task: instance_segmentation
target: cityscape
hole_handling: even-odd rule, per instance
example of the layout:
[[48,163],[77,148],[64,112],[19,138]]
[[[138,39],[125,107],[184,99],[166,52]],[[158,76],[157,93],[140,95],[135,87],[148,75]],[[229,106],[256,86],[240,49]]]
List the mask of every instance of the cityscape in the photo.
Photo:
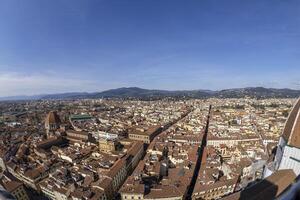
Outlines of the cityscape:
[[[265,99],[241,98],[221,99],[217,98],[205,99],[177,100],[170,98],[153,101],[105,99],[62,100],[16,101],[1,102],[1,146],[0,151],[1,185],[17,199],[164,199],[217,199],[221,198],[236,199],[251,185],[258,187],[265,176],[272,177],[273,185],[281,185],[273,197],[279,196],[293,181],[299,173],[299,154],[295,153],[290,165],[287,161],[279,166],[274,166],[272,174],[265,166],[271,166],[275,155],[274,150],[282,136],[291,148],[299,146],[299,99],[293,110],[296,99]],[[258,198],[268,194],[269,187],[262,186],[263,194],[257,192]],[[288,115],[291,119],[287,123]]]
[[300,27],[300,0],[253,0],[249,1],[233,0],[85,0],[0,0],[0,200],[253,200],[300,200]]

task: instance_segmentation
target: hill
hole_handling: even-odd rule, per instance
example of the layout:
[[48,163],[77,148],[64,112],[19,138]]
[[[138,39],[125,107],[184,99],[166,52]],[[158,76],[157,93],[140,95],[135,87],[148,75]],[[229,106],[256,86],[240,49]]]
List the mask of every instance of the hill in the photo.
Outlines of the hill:
[[69,93],[51,94],[45,95],[25,96],[1,97],[0,100],[34,100],[41,99],[45,100],[64,99],[72,99],[95,98],[127,98],[150,99],[155,99],[168,97],[179,98],[208,98],[212,97],[223,98],[242,98],[246,97],[259,98],[298,98],[300,95],[300,90],[285,89],[281,89],[258,87],[253,87],[241,88],[227,89],[218,91],[206,90],[179,90],[175,91],[161,90],[156,90],[146,89],[135,87],[123,87],[121,88],[113,89],[100,92],[89,93],[85,92],[75,92]]

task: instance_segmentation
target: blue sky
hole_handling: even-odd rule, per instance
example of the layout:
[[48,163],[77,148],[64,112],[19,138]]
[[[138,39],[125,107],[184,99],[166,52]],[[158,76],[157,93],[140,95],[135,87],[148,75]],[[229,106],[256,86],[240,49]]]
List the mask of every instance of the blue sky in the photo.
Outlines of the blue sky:
[[78,91],[100,91],[111,88],[135,86],[146,88],[165,89],[220,89],[253,86],[300,89],[300,0],[199,0],[182,1],[172,0],[25,0],[0,0],[0,96]]

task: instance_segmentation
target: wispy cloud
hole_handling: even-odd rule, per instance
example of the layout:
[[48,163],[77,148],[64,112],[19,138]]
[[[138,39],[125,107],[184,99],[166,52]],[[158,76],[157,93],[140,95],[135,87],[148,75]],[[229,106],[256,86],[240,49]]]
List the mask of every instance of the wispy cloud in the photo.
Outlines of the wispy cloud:
[[54,73],[34,74],[25,74],[14,72],[2,72],[0,75],[0,96],[26,95],[40,94],[47,93],[67,92],[74,91],[87,91],[96,90],[96,83],[92,80],[86,80],[78,78],[67,76],[63,74]]

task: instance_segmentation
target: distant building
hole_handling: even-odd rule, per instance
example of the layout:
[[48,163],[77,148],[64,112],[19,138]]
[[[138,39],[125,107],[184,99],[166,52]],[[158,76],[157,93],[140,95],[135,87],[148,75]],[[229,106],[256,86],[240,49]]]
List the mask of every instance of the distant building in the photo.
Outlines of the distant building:
[[238,179],[236,178],[233,179],[221,181],[216,182],[216,183],[205,185],[196,184],[196,185],[193,192],[192,197],[193,200],[208,199],[218,199],[225,195],[231,194],[234,190],[236,186]]
[[35,190],[39,190],[39,188],[37,185],[40,181],[47,177],[48,175],[51,171],[49,167],[43,166],[39,166],[33,169],[29,169],[25,167],[17,168],[17,167],[13,162],[9,162],[7,165],[7,168],[10,173],[25,184],[26,185],[34,189]]
[[110,140],[100,139],[99,142],[99,150],[103,152],[108,152],[115,151],[117,150],[118,142],[115,140]]
[[[29,200],[29,197],[28,197],[23,184],[22,182],[10,180],[6,182],[0,182],[3,187],[18,200]],[[2,199],[1,196],[0,199]]]
[[2,170],[6,170],[6,166],[4,160],[3,161],[4,153],[2,155],[0,151],[0,170],[1,168],[0,172]]
[[92,116],[86,114],[83,114],[79,115],[71,115],[70,118],[71,121],[75,120],[78,121],[83,121],[92,119]]
[[66,130],[66,135],[67,135],[66,137],[69,141],[74,142],[80,143],[91,142],[93,140],[92,135],[92,134],[87,132],[81,131],[68,130],[67,132]]
[[160,126],[153,126],[153,127],[146,129],[141,128],[137,128],[130,130],[128,135],[129,139],[140,141],[144,141],[142,142],[149,144],[154,138],[162,129],[162,127]]
[[13,195],[8,192],[0,185],[0,199],[3,200],[16,200]]
[[62,137],[51,137],[47,139],[40,142],[36,144],[36,148],[39,149],[49,150],[52,146],[63,146],[68,142]]
[[97,131],[99,132],[95,133],[96,136],[101,139],[106,139],[111,140],[118,139],[118,134],[101,131]]

